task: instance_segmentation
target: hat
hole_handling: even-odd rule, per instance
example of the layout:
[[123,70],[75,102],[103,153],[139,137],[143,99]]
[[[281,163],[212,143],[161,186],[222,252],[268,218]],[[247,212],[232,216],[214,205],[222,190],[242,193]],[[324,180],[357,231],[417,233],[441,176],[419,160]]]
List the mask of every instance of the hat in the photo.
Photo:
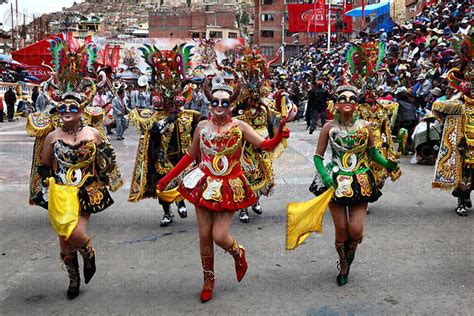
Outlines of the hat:
[[436,87],[435,88],[430,90],[430,92],[433,96],[437,96],[438,97],[442,95],[442,90],[440,88]]
[[430,39],[430,41],[438,41],[439,37],[437,36],[432,36]]
[[468,18],[464,18],[460,23],[461,24],[465,24],[469,23],[469,22]]
[[433,32],[439,35],[443,35],[444,34],[443,31],[437,28],[435,28],[434,27]]
[[416,80],[425,80],[426,79],[426,75],[424,74],[419,74]]
[[431,119],[435,119],[436,117],[431,111],[427,111],[427,112],[422,119],[423,121],[426,120]]

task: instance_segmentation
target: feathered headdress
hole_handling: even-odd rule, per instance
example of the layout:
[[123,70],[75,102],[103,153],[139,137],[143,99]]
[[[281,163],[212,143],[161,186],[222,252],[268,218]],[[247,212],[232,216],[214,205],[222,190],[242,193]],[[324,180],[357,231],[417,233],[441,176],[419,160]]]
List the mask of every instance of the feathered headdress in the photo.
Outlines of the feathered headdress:
[[175,46],[171,51],[165,52],[160,51],[156,46],[146,45],[140,48],[142,52],[142,56],[151,69],[151,84],[154,94],[152,103],[156,107],[161,107],[169,109],[175,109],[182,106],[192,98],[192,92],[190,87],[186,85],[191,81],[186,76],[183,56],[179,51],[179,47]]
[[236,63],[236,71],[241,75],[243,83],[241,98],[242,100],[250,98],[256,101],[263,97],[268,96],[271,92],[268,80],[267,81],[270,65],[280,58],[278,54],[273,60],[267,61],[257,46],[248,46],[241,49],[239,57]]
[[451,87],[462,93],[472,99],[473,93],[474,69],[473,60],[474,54],[474,32],[469,35],[456,34],[450,39],[451,45],[457,56],[458,66],[453,68],[448,72],[447,77]]
[[[383,79],[379,74],[379,72],[383,66],[386,47],[386,43],[381,41],[382,42],[375,42],[363,43],[359,45],[355,44],[351,44],[348,48],[346,54],[346,59],[347,65],[343,75],[345,84],[349,84],[354,86],[361,91],[362,94],[370,94],[375,93],[377,86],[381,84]],[[372,94],[371,97],[375,97]]]
[[49,50],[52,56],[52,64],[53,76],[48,83],[49,94],[54,102],[62,102],[77,103],[82,110],[91,103],[96,91],[96,87],[93,79],[89,76],[94,70],[94,65],[97,55],[97,49],[95,45],[89,38],[82,42],[69,34],[64,40],[59,37],[49,40],[51,46]]
[[256,77],[267,78],[269,73],[270,65],[280,58],[278,54],[273,60],[267,61],[261,52],[261,49],[256,46],[248,46],[241,49],[240,53],[240,57],[237,63],[236,68],[238,72],[242,74],[244,78],[252,77]]

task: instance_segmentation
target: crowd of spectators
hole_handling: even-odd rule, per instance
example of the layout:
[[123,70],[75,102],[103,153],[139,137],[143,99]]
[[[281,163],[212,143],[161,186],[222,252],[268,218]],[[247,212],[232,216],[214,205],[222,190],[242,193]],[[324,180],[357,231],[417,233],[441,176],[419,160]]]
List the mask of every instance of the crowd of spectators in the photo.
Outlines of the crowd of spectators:
[[[450,87],[446,78],[447,72],[455,66],[456,58],[450,39],[457,34],[472,35],[473,21],[471,14],[471,0],[454,0],[426,6],[418,16],[400,25],[395,25],[392,32],[385,32],[383,29],[373,35],[362,31],[357,38],[336,43],[331,51],[327,52],[324,37],[320,37],[316,42],[303,48],[294,56],[288,59],[285,64],[274,70],[274,84],[287,90],[293,101],[300,106],[300,116],[305,112],[308,128],[313,129],[320,116],[323,124],[325,117],[320,115],[321,107],[321,97],[325,97],[319,85],[330,94],[336,87],[343,84],[343,73],[346,66],[345,52],[350,42],[359,43],[373,41],[386,41],[385,64],[382,71],[383,83],[377,87],[378,97],[400,101],[399,120],[414,120],[414,124],[429,111],[434,100],[441,98],[450,98],[457,93]],[[306,111],[304,109],[307,102]]]

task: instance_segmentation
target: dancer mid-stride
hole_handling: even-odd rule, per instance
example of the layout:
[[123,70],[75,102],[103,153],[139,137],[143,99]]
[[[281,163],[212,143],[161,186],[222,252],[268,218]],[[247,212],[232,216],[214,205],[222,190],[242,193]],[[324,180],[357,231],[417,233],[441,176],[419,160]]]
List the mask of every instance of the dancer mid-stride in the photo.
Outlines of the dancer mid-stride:
[[70,279],[67,295],[69,299],[78,297],[81,279],[79,270],[78,251],[83,258],[83,273],[85,284],[89,283],[96,271],[96,254],[86,230],[91,215],[102,211],[111,205],[113,201],[108,190],[117,191],[123,183],[116,163],[114,151],[103,130],[103,114],[100,108],[89,107],[95,93],[95,84],[89,76],[96,55],[94,43],[83,44],[70,36],[67,40],[55,39],[51,41],[51,46],[55,75],[46,85],[55,105],[51,111],[31,114],[28,119],[27,128],[29,134],[36,137],[33,158],[30,191],[30,203],[47,208],[51,225],[59,237],[61,257]]
[[[312,210],[310,202],[290,204],[288,210],[288,240],[287,249],[294,249],[313,231],[320,231],[320,224],[325,210],[328,204],[335,227],[335,245],[339,258],[339,272],[337,276],[337,282],[340,287],[348,282],[349,269],[354,259],[357,247],[363,238],[367,204],[376,201],[381,195],[370,166],[370,160],[378,163],[389,171],[395,171],[399,168],[397,162],[386,160],[374,146],[372,130],[368,122],[360,119],[355,115],[358,105],[358,92],[354,86],[340,86],[336,92],[337,98],[335,106],[335,116],[333,120],[325,124],[320,134],[314,161],[317,171],[314,181],[310,187],[310,191],[325,200]],[[332,154],[330,164],[324,165],[323,157],[329,143]],[[319,228],[310,228],[313,223],[319,222]]]
[[197,127],[189,151],[167,175],[159,181],[157,189],[161,191],[165,190],[169,182],[187,168],[198,157],[200,163],[186,175],[181,182],[178,189],[182,196],[195,205],[199,234],[200,248],[204,279],[204,284],[201,294],[201,302],[207,302],[212,298],[214,283],[214,242],[232,255],[235,261],[235,268],[238,282],[242,281],[247,269],[247,263],[244,249],[229,232],[234,213],[238,210],[255,204],[256,198],[243,173],[240,162],[244,140],[266,151],[272,151],[283,139],[289,137],[289,131],[284,128],[285,120],[281,122],[275,137],[266,140],[257,133],[246,123],[232,117],[233,103],[238,94],[233,92],[232,86],[226,85],[222,77],[214,77],[212,84],[212,96],[209,92],[211,118],[200,122]]

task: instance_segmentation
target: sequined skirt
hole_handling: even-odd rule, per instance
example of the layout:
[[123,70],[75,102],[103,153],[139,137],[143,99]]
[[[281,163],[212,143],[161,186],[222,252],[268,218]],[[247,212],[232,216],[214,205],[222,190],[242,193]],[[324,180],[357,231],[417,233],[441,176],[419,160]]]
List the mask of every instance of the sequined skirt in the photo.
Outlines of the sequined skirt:
[[256,197],[246,179],[241,171],[225,177],[217,177],[206,173],[197,166],[184,177],[179,186],[178,190],[184,198],[196,206],[201,208],[205,208],[217,212],[234,212],[240,209],[249,207],[256,203]]
[[[338,174],[334,173],[332,176],[333,180],[336,185],[336,190],[331,201],[344,206],[351,206],[363,203],[371,203],[377,201],[382,194],[376,184],[374,176],[370,170],[352,175]],[[323,183],[320,175],[317,173],[309,189],[314,195],[318,196],[327,190]]]

